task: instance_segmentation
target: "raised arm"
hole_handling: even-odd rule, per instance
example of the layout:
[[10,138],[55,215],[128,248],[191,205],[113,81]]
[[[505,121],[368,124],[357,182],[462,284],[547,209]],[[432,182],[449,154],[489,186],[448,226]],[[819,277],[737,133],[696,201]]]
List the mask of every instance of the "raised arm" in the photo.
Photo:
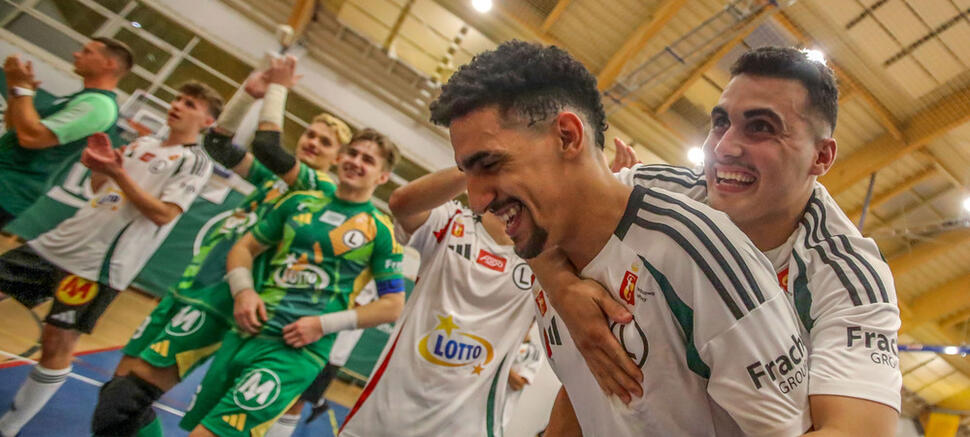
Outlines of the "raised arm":
[[288,91],[296,82],[300,76],[295,73],[296,65],[296,58],[292,56],[271,59],[271,65],[264,75],[268,84],[263,101],[263,105],[259,114],[259,124],[252,143],[252,152],[255,158],[289,185],[294,185],[297,181],[300,171],[300,164],[293,155],[283,149],[281,141],[281,133],[284,120],[285,104]]
[[423,176],[395,190],[389,200],[389,206],[396,220],[406,232],[412,233],[422,225],[428,218],[432,209],[445,203],[464,192],[466,185],[465,177],[455,166]]

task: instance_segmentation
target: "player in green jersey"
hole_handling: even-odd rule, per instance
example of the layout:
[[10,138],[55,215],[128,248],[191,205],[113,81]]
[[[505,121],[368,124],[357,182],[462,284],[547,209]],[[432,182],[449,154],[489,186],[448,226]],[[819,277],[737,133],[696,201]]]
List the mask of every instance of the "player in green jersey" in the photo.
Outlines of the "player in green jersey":
[[[180,425],[196,436],[262,435],[313,380],[326,363],[337,331],[374,326],[395,320],[404,306],[404,282],[400,270],[404,250],[394,241],[391,218],[376,209],[370,199],[376,187],[388,180],[397,152],[393,145],[376,131],[366,129],[356,135],[338,157],[339,184],[335,195],[329,198],[318,192],[296,192],[288,195],[233,247],[227,260],[227,278],[234,300],[235,329],[227,335],[200,387],[196,398]],[[373,276],[377,286],[379,299],[367,305],[349,309],[353,291]],[[269,269],[258,287],[253,280],[253,259],[270,248],[271,258]]]
[[118,114],[118,108],[113,90],[124,75],[131,69],[133,61],[130,49],[121,42],[108,38],[94,38],[74,54],[74,71],[83,79],[84,89],[73,94],[36,107],[33,97],[37,86],[31,62],[24,62],[16,55],[8,56],[4,63],[8,107],[4,115],[7,132],[0,136],[0,230],[26,209],[49,188],[49,182],[62,176],[73,163],[77,161],[87,144],[87,137],[98,132],[105,132],[114,127]]
[[[243,199],[239,206],[214,222],[202,239],[199,249],[180,279],[135,332],[125,348],[114,377],[103,389],[94,415],[92,429],[96,435],[130,435],[140,431],[139,435],[159,435],[160,427],[150,403],[215,352],[232,322],[232,300],[224,281],[226,256],[233,244],[256,224],[289,189],[319,190],[328,195],[335,193],[336,185],[326,171],[336,159],[339,148],[351,139],[350,127],[328,114],[317,115],[298,140],[295,159],[284,152],[279,142],[285,93],[293,82],[295,62],[289,59],[276,59],[267,70],[254,73],[226,106],[215,127],[206,136],[204,144],[209,155],[254,185],[255,189]],[[233,146],[230,139],[254,101],[280,89],[284,92],[269,104],[264,104],[252,153]],[[268,168],[261,160],[274,161],[274,169]],[[255,263],[260,267],[268,264],[267,260]]]

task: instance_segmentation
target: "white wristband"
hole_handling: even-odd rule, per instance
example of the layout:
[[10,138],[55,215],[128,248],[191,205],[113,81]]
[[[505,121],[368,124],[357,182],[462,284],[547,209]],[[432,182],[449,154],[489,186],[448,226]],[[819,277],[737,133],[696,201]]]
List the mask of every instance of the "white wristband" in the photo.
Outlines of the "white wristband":
[[356,311],[351,309],[322,315],[319,319],[322,329],[323,335],[345,330],[357,329],[357,315]]
[[237,267],[225,274],[225,278],[229,286],[231,295],[235,297],[241,292],[248,289],[254,290],[255,289],[252,277],[252,273],[250,269],[245,267]]
[[226,104],[216,123],[217,126],[227,131],[236,132],[239,128],[255,99],[243,89],[239,89]]
[[288,90],[285,86],[274,83],[269,85],[263,99],[263,105],[259,114],[259,122],[264,122],[276,124],[279,128],[283,128],[285,106]]

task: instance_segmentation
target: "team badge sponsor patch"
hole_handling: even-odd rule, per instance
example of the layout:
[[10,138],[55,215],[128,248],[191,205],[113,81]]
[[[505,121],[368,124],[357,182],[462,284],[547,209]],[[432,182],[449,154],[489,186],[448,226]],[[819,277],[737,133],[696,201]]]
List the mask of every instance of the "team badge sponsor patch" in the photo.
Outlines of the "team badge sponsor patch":
[[539,309],[541,316],[545,316],[548,309],[543,289],[539,291],[535,297],[535,301],[538,309]]
[[625,302],[631,305],[635,304],[636,285],[638,278],[638,276],[632,272],[626,271],[620,286],[619,294],[621,299]]
[[109,188],[106,193],[99,197],[93,198],[91,200],[91,206],[96,208],[105,207],[109,208],[113,211],[117,211],[125,198],[124,194],[121,191],[114,188]]
[[455,217],[462,212],[460,209],[456,209],[448,219],[446,223],[442,228],[438,230],[433,232],[437,242],[440,243],[444,238]]
[[787,266],[785,269],[777,274],[779,284],[787,293],[789,290],[789,269]]
[[248,411],[253,411],[262,409],[274,402],[281,392],[281,383],[279,378],[274,371],[264,368],[259,368],[251,371],[242,378],[240,382],[233,391],[233,399],[237,406]]
[[490,269],[500,272],[504,272],[506,266],[507,260],[504,258],[489,252],[481,248],[476,261],[480,264]]
[[286,288],[309,288],[320,290],[326,288],[329,284],[330,278],[326,271],[315,265],[309,263],[307,254],[301,254],[298,259],[295,254],[287,254],[284,265],[277,267],[272,277],[278,286]]
[[75,275],[68,275],[59,284],[55,294],[56,299],[60,302],[68,305],[77,306],[85,304],[93,300],[97,295],[99,290],[99,286],[97,282],[90,281]]
[[146,152],[146,153],[142,155],[139,159],[144,162],[150,162],[154,157],[155,159],[156,155],[150,152]]
[[197,331],[205,324],[205,312],[199,309],[189,306],[185,306],[174,316],[165,328],[165,332],[174,336],[184,336],[189,335]]
[[452,235],[459,238],[464,236],[464,225],[456,220],[452,228]]
[[160,160],[155,160],[150,163],[149,167],[149,171],[154,174],[158,174],[168,167],[169,161],[162,159],[158,159]]
[[331,230],[328,235],[331,241],[331,245],[335,256],[339,256],[345,253],[363,246],[374,239],[377,234],[377,226],[373,218],[370,214],[362,212],[352,217],[338,227]]
[[443,316],[437,314],[438,324],[419,341],[417,346],[419,354],[427,361],[434,365],[451,368],[470,367],[472,374],[479,375],[494,358],[494,352],[492,344],[485,338],[463,330],[454,320],[452,315]]
[[525,263],[519,263],[514,268],[512,277],[513,281],[518,288],[522,290],[531,290],[534,282],[534,276],[529,266]]

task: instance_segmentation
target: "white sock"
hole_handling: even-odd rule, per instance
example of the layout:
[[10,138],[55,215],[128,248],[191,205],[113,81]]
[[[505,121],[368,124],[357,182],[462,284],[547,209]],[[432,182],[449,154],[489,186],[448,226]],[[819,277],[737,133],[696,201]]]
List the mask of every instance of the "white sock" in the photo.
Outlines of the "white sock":
[[300,420],[300,414],[283,414],[270,428],[265,435],[265,437],[290,437],[294,432]]
[[47,369],[38,364],[34,368],[15,396],[12,406],[0,419],[0,434],[7,436],[15,436],[20,430],[49,400],[53,395],[64,383],[72,367],[61,369]]

